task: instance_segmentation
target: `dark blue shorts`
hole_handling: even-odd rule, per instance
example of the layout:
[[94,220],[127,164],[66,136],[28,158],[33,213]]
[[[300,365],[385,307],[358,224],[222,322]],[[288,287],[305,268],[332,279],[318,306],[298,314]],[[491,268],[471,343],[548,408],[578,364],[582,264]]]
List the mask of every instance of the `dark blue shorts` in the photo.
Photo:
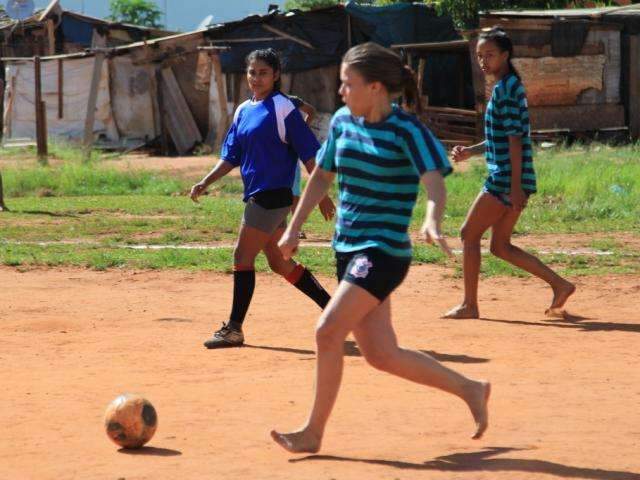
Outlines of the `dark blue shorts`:
[[[512,207],[512,205],[508,193],[501,193],[493,192],[484,187],[482,191],[484,193],[488,193],[501,202],[504,206],[508,207]],[[527,200],[531,194],[532,193],[526,192],[525,193]]]
[[354,252],[344,253],[336,252],[338,281],[345,281],[359,286],[377,298],[382,302],[400,285],[406,276],[411,262],[411,257],[405,257],[391,256],[376,248],[371,248]]

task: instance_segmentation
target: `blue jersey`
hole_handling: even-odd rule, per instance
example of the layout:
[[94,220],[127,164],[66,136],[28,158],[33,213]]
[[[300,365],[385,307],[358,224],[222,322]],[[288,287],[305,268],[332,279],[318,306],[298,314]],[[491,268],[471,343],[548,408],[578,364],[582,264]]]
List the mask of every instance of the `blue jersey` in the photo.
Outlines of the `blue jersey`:
[[428,171],[439,170],[444,177],[452,171],[443,146],[417,118],[394,105],[392,113],[384,121],[372,124],[353,116],[347,106],[339,109],[332,118],[328,137],[317,156],[318,167],[328,171],[337,172],[339,187],[339,203],[333,244],[336,251],[346,253],[371,248],[377,248],[392,256],[410,257],[412,252],[408,229],[413,209],[417,198],[420,176]]
[[485,117],[486,157],[489,174],[484,186],[485,190],[495,194],[507,194],[511,192],[511,161],[509,151],[509,136],[516,136],[521,137],[522,145],[522,162],[521,185],[523,190],[529,194],[536,192],[536,177],[533,165],[532,147],[527,99],[523,85],[516,75],[510,73],[497,82],[493,90],[491,98],[487,106]]
[[279,92],[274,92],[262,101],[247,100],[238,107],[234,115],[233,123],[226,136],[221,153],[221,158],[235,166],[239,165],[244,185],[244,201],[255,194],[266,191],[286,188],[291,189],[294,179],[297,159],[309,160],[314,157],[319,147],[319,143],[290,99]]

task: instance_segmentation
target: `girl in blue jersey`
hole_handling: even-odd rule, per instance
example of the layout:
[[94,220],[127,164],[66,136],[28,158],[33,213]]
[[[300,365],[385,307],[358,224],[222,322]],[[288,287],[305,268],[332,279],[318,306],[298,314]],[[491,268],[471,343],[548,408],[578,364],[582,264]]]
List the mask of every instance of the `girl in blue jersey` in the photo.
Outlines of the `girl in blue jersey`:
[[452,153],[455,162],[463,161],[475,154],[485,153],[489,173],[482,190],[471,207],[461,230],[463,245],[464,301],[445,314],[444,318],[479,318],[478,297],[478,282],[481,258],[481,238],[486,230],[492,229],[490,249],[493,254],[547,282],[553,288],[553,300],[546,314],[552,316],[562,315],[562,307],[575,290],[575,286],[558,275],[532,255],[511,244],[512,232],[531,194],[536,193],[536,175],[533,167],[528,108],[524,87],[511,61],[513,50],[512,41],[502,29],[494,28],[481,34],[477,46],[477,55],[480,66],[485,74],[497,80],[485,114],[485,141],[471,147],[455,146]]
[[331,298],[307,268],[289,259],[284,259],[277,245],[286,225],[286,218],[292,203],[292,187],[298,158],[302,159],[309,173],[315,166],[314,158],[319,146],[317,140],[303,120],[299,111],[289,98],[279,92],[280,60],[274,49],[253,51],[247,58],[247,78],[253,97],[240,105],[235,112],[232,125],[227,133],[222,149],[220,161],[201,181],[193,186],[190,195],[194,201],[212,184],[236,167],[240,167],[244,188],[245,211],[234,251],[234,278],[233,303],[229,320],[204,343],[207,348],[220,348],[240,346],[245,342],[242,327],[255,287],[255,259],[261,251],[265,253],[271,269],[282,276],[317,303],[323,309]]
[[443,177],[451,171],[444,148],[414,115],[407,114],[391,101],[403,93],[407,101],[419,108],[417,87],[412,72],[395,53],[374,43],[368,43],[351,48],[342,60],[340,93],[346,105],[334,114],[327,140],[317,155],[317,164],[291,222],[279,244],[285,258],[289,258],[297,248],[299,230],[312,209],[326,193],[337,174],[339,187],[339,202],[334,243],[339,283],[336,292],[321,316],[316,330],[317,364],[315,399],[309,418],[302,429],[289,433],[272,432],[272,438],[290,453],[317,452],[341,383],[344,341],[349,333],[353,334],[364,357],[374,367],[412,381],[444,390],[461,398],[469,407],[476,423],[474,438],[480,438],[487,427],[487,405],[490,389],[489,383],[469,379],[444,366],[428,355],[399,347],[391,321],[391,294],[405,278],[411,261],[412,250],[407,231],[421,181],[427,189],[427,214],[423,229],[425,237],[445,243],[439,231],[446,197]]

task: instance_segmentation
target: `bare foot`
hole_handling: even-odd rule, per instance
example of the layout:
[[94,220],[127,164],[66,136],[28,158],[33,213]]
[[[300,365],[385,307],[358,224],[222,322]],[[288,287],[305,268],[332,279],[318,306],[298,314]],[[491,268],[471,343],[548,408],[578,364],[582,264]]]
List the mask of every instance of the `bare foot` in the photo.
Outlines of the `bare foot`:
[[462,304],[453,308],[443,315],[441,318],[448,319],[475,319],[479,318],[479,312],[477,307],[474,307]]
[[565,281],[562,285],[553,289],[554,295],[552,303],[550,307],[545,312],[546,315],[553,317],[564,316],[563,308],[566,302],[571,295],[575,292],[576,288],[571,282]]
[[488,402],[491,391],[491,384],[486,381],[473,382],[472,388],[465,399],[470,409],[476,424],[476,430],[471,439],[479,439],[482,437],[488,426]]
[[273,430],[271,432],[271,436],[274,441],[286,450],[292,453],[317,453],[320,449],[321,439],[314,434],[306,430],[289,433],[280,433]]

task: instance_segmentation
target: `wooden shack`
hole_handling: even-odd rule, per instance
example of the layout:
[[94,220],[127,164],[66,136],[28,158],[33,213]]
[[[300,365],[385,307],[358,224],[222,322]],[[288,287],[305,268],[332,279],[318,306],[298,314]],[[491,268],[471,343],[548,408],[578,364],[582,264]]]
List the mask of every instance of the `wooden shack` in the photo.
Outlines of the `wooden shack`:
[[[514,64],[522,77],[527,91],[533,135],[539,138],[566,134],[578,136],[612,132],[636,140],[640,138],[640,4],[623,7],[530,11],[491,11],[481,15],[481,29],[499,26],[508,32],[514,42]],[[466,39],[447,42],[392,45],[395,49],[404,52],[410,65],[417,71],[425,102],[424,120],[446,144],[470,144],[483,138],[483,117],[494,83],[486,80],[475,59],[475,48],[480,30],[465,32]],[[458,68],[455,74],[445,79],[433,79],[434,72],[428,68],[431,60],[445,55],[453,57]],[[452,92],[445,101],[432,93],[433,88],[447,88]]]

